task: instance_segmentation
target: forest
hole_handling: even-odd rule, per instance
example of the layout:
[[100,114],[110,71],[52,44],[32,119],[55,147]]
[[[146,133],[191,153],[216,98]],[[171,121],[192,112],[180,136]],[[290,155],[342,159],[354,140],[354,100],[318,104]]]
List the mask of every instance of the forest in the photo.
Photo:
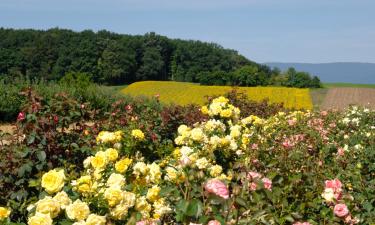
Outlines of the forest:
[[10,29],[0,28],[0,78],[7,80],[17,77],[26,77],[33,80],[59,80],[67,74],[73,72],[85,73],[93,82],[110,85],[120,85],[145,80],[169,80],[199,83],[209,85],[261,86],[270,85],[300,87],[321,87],[319,77],[314,77],[305,72],[299,72],[291,68],[285,72],[251,61],[234,50],[224,48],[217,44],[191,40],[171,39],[152,32],[141,35],[129,35],[119,34],[103,30],[96,32],[89,30],[77,32],[71,30],[55,28],[47,30],[17,29]]

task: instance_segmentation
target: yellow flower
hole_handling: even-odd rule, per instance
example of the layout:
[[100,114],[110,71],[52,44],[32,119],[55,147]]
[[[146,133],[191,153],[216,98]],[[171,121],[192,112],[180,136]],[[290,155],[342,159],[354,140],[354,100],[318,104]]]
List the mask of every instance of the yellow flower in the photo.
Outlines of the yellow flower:
[[116,173],[112,173],[108,179],[106,184],[110,187],[111,186],[116,186],[123,187],[125,184],[125,177],[123,175]]
[[66,208],[67,217],[72,220],[76,220],[78,221],[85,220],[88,216],[90,214],[90,210],[87,204],[88,203],[82,202],[82,201],[78,199],[67,207]]
[[49,196],[47,196],[37,202],[36,205],[36,212],[42,213],[45,214],[49,214],[51,218],[54,218],[58,216],[60,212],[60,206],[59,202]]
[[90,214],[87,219],[86,221],[86,225],[105,225],[106,223],[106,217],[104,216],[100,216],[96,214]]
[[150,217],[149,213],[151,210],[151,205],[149,204],[144,196],[138,198],[135,205],[135,209],[139,212],[141,213],[143,218],[148,218]]
[[112,148],[108,148],[105,152],[108,160],[111,161],[116,161],[118,157],[118,153],[116,149]]
[[112,207],[120,203],[123,198],[123,191],[119,188],[121,187],[116,186],[114,187],[110,187],[106,189],[104,193],[104,197],[107,201],[109,206]]
[[166,173],[165,179],[171,181],[176,181],[178,177],[177,170],[172,167],[167,167],[166,169],[167,175]]
[[222,167],[219,165],[213,165],[215,166],[211,166],[209,170],[211,176],[214,177],[218,177],[222,172]]
[[150,182],[157,183],[161,180],[161,173],[160,166],[154,162],[155,163],[151,163],[153,164],[147,166],[149,169],[149,177],[148,177]]
[[128,209],[130,209],[124,204],[119,204],[114,207],[114,208],[110,210],[110,215],[114,218],[118,220],[124,220],[128,213]]
[[206,115],[210,112],[209,111],[207,106],[202,106],[200,111],[201,111],[202,114]]
[[65,175],[63,170],[59,170],[53,169],[55,170],[51,170],[43,175],[42,177],[41,186],[50,194],[58,192],[62,189],[64,185]]
[[160,219],[160,217],[170,212],[171,210],[171,209],[167,204],[166,206],[164,198],[161,198],[159,199],[153,203],[154,212],[153,217],[155,219]]
[[95,155],[91,160],[91,165],[96,169],[103,169],[107,164],[107,156],[105,152],[101,151],[100,151],[95,154]]
[[148,173],[148,169],[147,165],[143,162],[137,162],[133,167],[133,175],[134,173],[137,177],[141,175],[146,175],[144,174]]
[[195,165],[196,163],[196,166],[200,169],[204,169],[209,165],[209,161],[204,157],[203,158],[197,159]]
[[53,222],[50,216],[50,215],[37,212],[36,213],[36,214],[28,219],[28,225],[52,225],[52,221]]
[[92,181],[91,176],[87,175],[83,176],[82,176],[77,180],[78,190],[79,192],[84,193],[91,192],[93,191],[91,187],[92,187]]
[[144,140],[145,136],[143,132],[142,131],[138,129],[133,129],[135,130],[132,130],[131,134],[135,139],[140,140]]
[[178,133],[182,135],[190,130],[191,129],[187,126],[183,124],[179,126],[177,132],[178,130]]
[[180,158],[182,154],[181,153],[180,149],[178,148],[176,148],[172,153],[173,157],[176,159]]
[[224,118],[228,118],[231,117],[232,113],[232,110],[230,109],[225,109],[220,112],[220,117]]
[[11,210],[7,208],[3,207],[0,207],[0,221],[5,219],[9,217],[10,216]]
[[120,161],[116,162],[115,167],[116,171],[120,173],[124,173],[128,168],[128,166],[132,163],[132,159],[126,158],[122,159]]
[[149,190],[148,188],[147,196],[146,194],[147,200],[148,200],[152,202],[157,201],[155,200],[159,199],[159,195],[161,188],[156,185],[152,186]]
[[52,198],[55,200],[58,202],[59,202],[61,209],[65,209],[66,207],[72,203],[72,201],[69,197],[65,191],[62,191],[58,193]]
[[203,132],[201,128],[195,128],[191,130],[191,138],[195,141],[200,141],[202,140],[204,136]]

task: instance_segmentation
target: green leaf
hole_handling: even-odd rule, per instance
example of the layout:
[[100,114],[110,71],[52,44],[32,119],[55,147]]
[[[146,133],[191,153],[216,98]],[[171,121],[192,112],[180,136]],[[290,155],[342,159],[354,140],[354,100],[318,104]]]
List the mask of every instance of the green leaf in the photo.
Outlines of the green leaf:
[[41,150],[43,151],[39,151],[36,153],[38,160],[42,162],[45,161],[46,157],[46,155],[45,151]]

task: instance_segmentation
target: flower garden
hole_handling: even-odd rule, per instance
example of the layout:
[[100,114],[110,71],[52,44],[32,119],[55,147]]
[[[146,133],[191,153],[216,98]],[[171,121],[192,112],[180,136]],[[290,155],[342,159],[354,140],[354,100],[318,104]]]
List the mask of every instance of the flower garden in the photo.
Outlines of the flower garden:
[[[33,225],[70,224],[77,225],[134,224],[138,225],[175,224],[193,225],[246,224],[292,224],[296,225],[333,224],[375,224],[375,112],[365,108],[353,107],[343,112],[331,111],[281,111],[270,116],[244,115],[242,107],[224,96],[210,99],[209,104],[200,108],[201,118],[191,118],[189,123],[176,116],[166,122],[179,121],[173,128],[175,132],[163,134],[163,130],[153,122],[150,110],[141,118],[133,114],[136,108],[128,104],[121,109],[127,116],[121,116],[126,122],[116,117],[116,113],[112,113],[104,126],[90,130],[82,125],[79,138],[82,142],[65,146],[66,150],[56,154],[67,158],[51,157],[48,151],[38,151],[28,154],[37,161],[49,161],[37,170],[25,166],[24,173],[34,173],[16,193],[9,201],[0,200],[0,224],[24,224]],[[19,118],[20,128],[30,130],[30,115],[21,114]],[[43,140],[28,139],[29,146],[43,145]],[[32,189],[25,198],[19,197],[17,193],[28,188]],[[61,118],[51,117],[51,123],[63,123]],[[3,186],[10,190],[14,179]],[[78,110],[84,111],[86,107],[82,106]]]

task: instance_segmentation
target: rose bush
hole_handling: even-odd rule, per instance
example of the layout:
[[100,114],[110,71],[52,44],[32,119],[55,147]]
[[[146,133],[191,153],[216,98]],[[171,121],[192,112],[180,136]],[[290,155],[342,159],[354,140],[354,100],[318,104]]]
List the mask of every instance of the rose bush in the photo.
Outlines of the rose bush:
[[[180,125],[174,136],[174,148],[165,151],[164,157],[151,157],[156,147],[145,147],[159,145],[153,142],[153,133],[149,125],[143,126],[142,118],[134,119],[134,123],[128,121],[126,127],[120,131],[101,131],[97,136],[81,167],[82,171],[73,175],[71,169],[52,168],[42,176],[39,198],[29,205],[28,224],[214,224],[374,224],[375,212],[373,201],[375,194],[375,154],[374,150],[375,112],[367,109],[353,107],[344,112],[281,112],[268,118],[262,118],[252,115],[242,117],[240,109],[235,106],[226,98],[219,97],[211,100],[210,104],[201,108],[204,119],[188,125]],[[8,209],[4,207],[3,219],[4,223],[10,223]],[[126,110],[133,110],[135,106],[127,106]]]

